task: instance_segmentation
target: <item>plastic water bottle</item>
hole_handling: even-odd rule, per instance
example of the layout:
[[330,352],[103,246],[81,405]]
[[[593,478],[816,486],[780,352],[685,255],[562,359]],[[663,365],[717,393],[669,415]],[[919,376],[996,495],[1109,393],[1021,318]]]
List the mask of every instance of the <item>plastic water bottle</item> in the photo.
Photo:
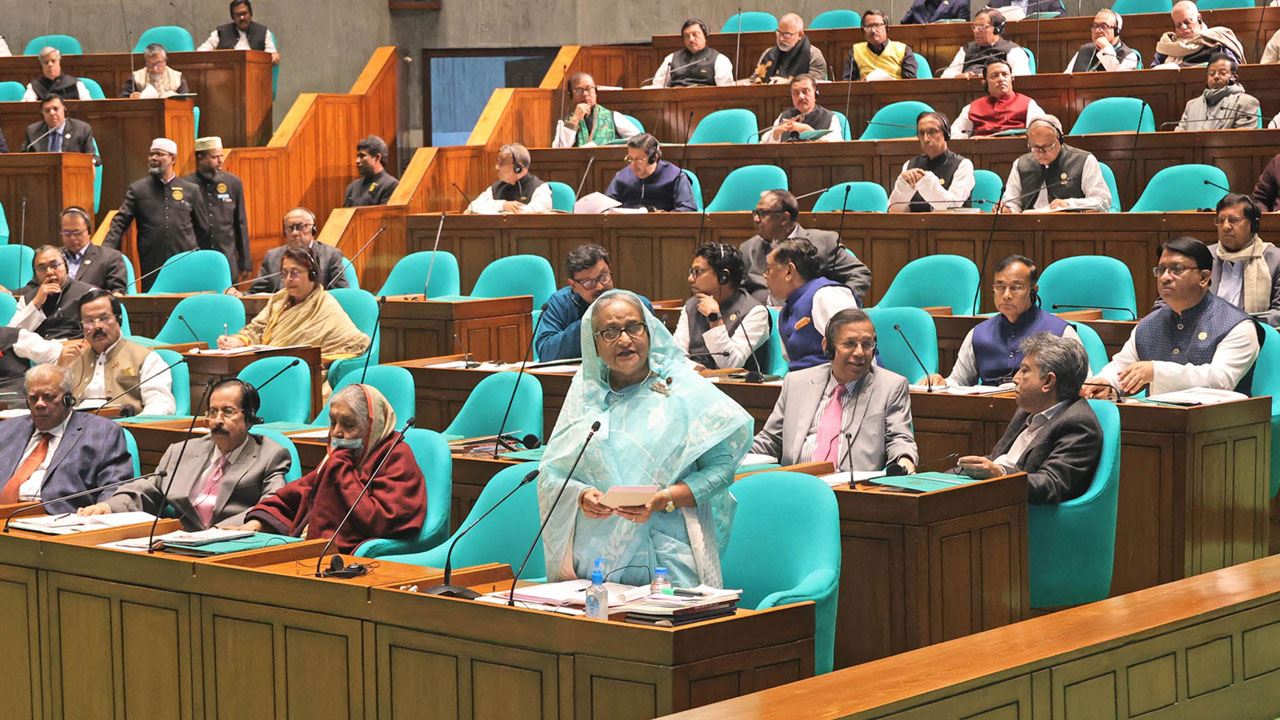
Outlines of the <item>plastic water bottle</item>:
[[663,567],[655,567],[654,574],[651,584],[651,594],[662,594],[670,591],[672,587],[667,568]]
[[594,619],[605,620],[609,619],[607,590],[603,581],[602,558],[598,558],[595,562],[595,566],[592,572],[591,585],[586,589],[585,610],[586,617]]

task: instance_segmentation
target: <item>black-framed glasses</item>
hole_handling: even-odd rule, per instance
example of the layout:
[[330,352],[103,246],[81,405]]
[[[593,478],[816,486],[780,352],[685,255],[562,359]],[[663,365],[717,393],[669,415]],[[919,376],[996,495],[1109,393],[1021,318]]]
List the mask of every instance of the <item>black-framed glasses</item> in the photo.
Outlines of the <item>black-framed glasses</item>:
[[1193,266],[1169,265],[1159,265],[1152,268],[1152,272],[1154,277],[1158,278],[1162,276],[1167,272],[1179,277],[1189,271],[1197,269]]
[[1092,30],[1106,31],[1115,29],[1115,25],[1103,23],[1094,23],[1090,26]]
[[642,322],[637,322],[628,325],[623,328],[611,327],[595,332],[594,334],[609,343],[614,343],[618,341],[624,331],[631,338],[637,340],[643,338],[647,333],[647,326]]
[[777,215],[786,213],[786,211],[780,209],[774,210],[757,208],[752,210],[752,215],[757,218],[772,215]]
[[611,279],[611,272],[606,270],[594,279],[578,280],[571,278],[571,281],[577,284],[587,290],[591,290],[600,284],[609,282]]
[[698,278],[702,273],[712,271],[708,268],[690,267],[688,271],[687,276],[694,279]]

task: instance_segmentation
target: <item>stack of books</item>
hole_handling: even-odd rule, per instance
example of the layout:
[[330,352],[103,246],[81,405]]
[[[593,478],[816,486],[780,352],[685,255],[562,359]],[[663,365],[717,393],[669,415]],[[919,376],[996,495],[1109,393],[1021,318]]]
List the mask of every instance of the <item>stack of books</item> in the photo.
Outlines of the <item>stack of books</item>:
[[641,600],[627,604],[625,622],[676,627],[681,625],[733,615],[740,597],[740,591],[717,589],[703,586],[689,590],[677,590],[677,594],[650,595]]

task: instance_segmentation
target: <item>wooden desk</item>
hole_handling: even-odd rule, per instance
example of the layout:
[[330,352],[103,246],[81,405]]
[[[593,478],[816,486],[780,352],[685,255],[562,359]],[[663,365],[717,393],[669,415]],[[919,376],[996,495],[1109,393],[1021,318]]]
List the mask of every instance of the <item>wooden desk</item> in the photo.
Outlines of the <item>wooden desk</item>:
[[[190,351],[183,355],[189,370],[192,403],[198,402],[203,394],[206,381],[211,380],[215,381],[234,376],[254,361],[269,357],[298,357],[310,368],[312,416],[318,414],[323,406],[323,386],[325,382],[321,360],[320,348],[316,346],[270,349],[234,355],[208,355]],[[197,412],[199,408],[193,408],[193,412]]]
[[22,218],[23,198],[27,198],[26,221],[26,237],[28,243],[35,246],[53,241],[60,230],[60,212],[69,205],[92,208],[94,173],[91,155],[76,153],[22,153],[12,152],[0,155],[0,206],[4,207],[10,234],[9,244],[20,244],[23,239]]

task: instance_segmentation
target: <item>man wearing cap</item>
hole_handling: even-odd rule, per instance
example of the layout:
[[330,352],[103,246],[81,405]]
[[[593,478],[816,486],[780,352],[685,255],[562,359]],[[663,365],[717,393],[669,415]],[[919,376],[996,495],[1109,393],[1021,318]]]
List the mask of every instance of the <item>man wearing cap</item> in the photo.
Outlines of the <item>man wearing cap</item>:
[[224,152],[220,137],[211,136],[197,139],[195,143],[196,159],[196,172],[187,175],[182,179],[200,188],[203,201],[208,213],[212,248],[227,256],[233,280],[252,268],[251,253],[243,187],[239,178],[222,170]]
[[148,162],[148,177],[136,181],[129,186],[124,200],[112,222],[110,230],[103,244],[119,251],[123,235],[133,222],[137,220],[137,248],[140,261],[140,281],[143,291],[149,289],[159,268],[171,257],[180,252],[210,247],[207,210],[200,198],[200,188],[188,181],[177,177],[173,169],[177,152],[176,143],[168,138],[157,138],[151,143]]
[[1018,213],[1029,207],[1037,211],[1076,210],[1106,212],[1110,211],[1112,196],[1098,162],[1091,153],[1064,144],[1061,122],[1055,115],[1043,115],[1030,122],[1027,133],[1029,151],[1015,162],[1005,186],[1005,193],[997,208],[998,212]]

